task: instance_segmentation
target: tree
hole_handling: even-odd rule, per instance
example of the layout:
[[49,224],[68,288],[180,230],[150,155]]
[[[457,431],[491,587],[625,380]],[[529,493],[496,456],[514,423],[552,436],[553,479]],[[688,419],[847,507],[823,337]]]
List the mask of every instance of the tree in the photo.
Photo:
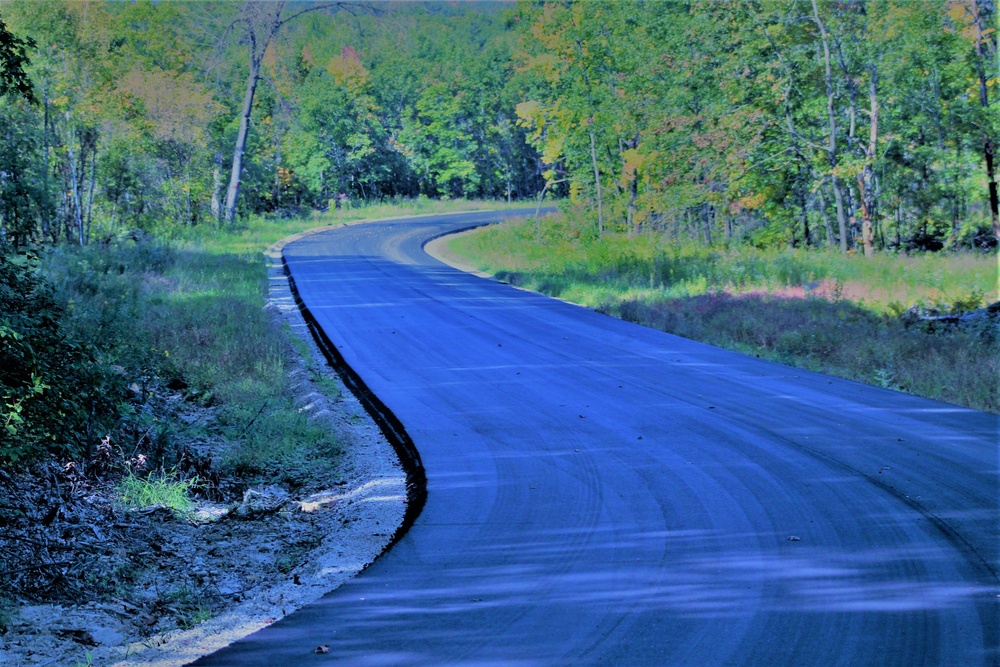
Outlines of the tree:
[[997,142],[990,126],[997,122],[991,117],[989,92],[990,78],[997,82],[996,74],[997,68],[995,61],[998,50],[997,28],[995,24],[995,5],[993,0],[971,0],[971,8],[975,54],[975,65],[979,102],[984,114],[983,152],[987,176],[988,192],[992,229],[995,236],[1000,242],[1000,217],[998,213],[999,197],[995,163]]
[[[7,242],[11,236],[16,245],[32,235],[34,218],[38,208],[37,175],[37,137],[30,121],[30,114],[14,107],[0,117],[0,134],[5,138],[0,144],[0,244]],[[30,63],[26,50],[36,47],[34,41],[29,38],[20,38],[11,33],[0,17],[0,96],[11,96],[29,102],[36,102],[32,85],[24,70]]]
[[235,221],[237,200],[239,195],[244,156],[256,89],[260,78],[263,59],[274,38],[286,24],[305,13],[333,7],[341,7],[345,4],[339,2],[314,5],[285,16],[286,1],[266,2],[246,0],[240,10],[240,15],[233,25],[242,32],[242,38],[247,48],[248,68],[245,91],[239,119],[239,128],[233,153],[231,174],[225,202],[224,221],[231,223]]
[[21,38],[11,33],[0,15],[0,96],[11,94],[17,95],[28,101],[35,101],[33,86],[24,69],[31,63],[27,53],[28,49],[37,46],[31,38]]
[[837,135],[838,131],[836,100],[836,92],[832,73],[830,39],[823,21],[820,15],[817,0],[812,0],[813,16],[815,22],[820,33],[824,60],[824,80],[826,88],[827,102],[827,112],[829,127],[827,150],[831,185],[834,194],[841,252],[846,253],[848,249],[847,226],[843,193],[837,172],[838,160]]

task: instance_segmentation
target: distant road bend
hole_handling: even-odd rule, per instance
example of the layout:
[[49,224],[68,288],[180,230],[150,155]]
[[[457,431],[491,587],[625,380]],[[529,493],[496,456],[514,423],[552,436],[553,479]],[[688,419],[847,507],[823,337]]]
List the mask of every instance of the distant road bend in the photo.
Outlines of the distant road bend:
[[[440,234],[497,220],[511,213],[482,212],[377,222],[317,234],[288,245],[283,252],[302,299],[346,361],[398,419],[419,451],[427,478],[426,504],[409,532],[373,565],[331,595],[194,664],[201,665],[730,665],[1000,665],[999,417],[769,363],[648,329],[454,270],[424,253],[423,242]],[[316,645],[329,645],[329,654],[313,654]]]

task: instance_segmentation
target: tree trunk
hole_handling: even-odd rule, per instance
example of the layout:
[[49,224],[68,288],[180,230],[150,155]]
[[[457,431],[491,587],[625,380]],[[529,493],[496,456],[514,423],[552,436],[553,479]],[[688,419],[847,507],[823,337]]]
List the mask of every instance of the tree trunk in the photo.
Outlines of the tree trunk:
[[[833,189],[840,237],[840,248],[842,253],[846,253],[848,249],[848,240],[846,219],[840,183],[835,171],[837,166],[837,129],[835,103],[835,92],[833,84],[831,58],[828,35],[825,25],[819,16],[817,0],[812,0],[814,19],[820,32],[824,54],[825,72],[825,79],[827,94],[827,106],[829,130],[828,146],[827,151],[831,174],[831,184]],[[832,246],[832,235],[829,239]]]
[[222,205],[219,196],[222,180],[221,168],[222,158],[220,154],[216,153],[214,157],[212,192],[210,207],[211,214],[217,223],[222,222]]
[[260,73],[260,60],[255,52],[255,48],[251,40],[250,70],[247,79],[247,85],[242,108],[236,144],[234,149],[231,174],[226,199],[224,218],[227,223],[234,223],[236,215],[236,208],[241,182],[241,174],[255,92]]
[[987,173],[992,227],[994,235],[1000,242],[1000,217],[998,217],[998,206],[1000,206],[1000,195],[998,195],[998,186],[997,182],[994,162],[995,146],[991,139],[987,136],[984,145],[984,153]]
[[803,232],[803,243],[806,248],[812,245],[812,235],[809,223],[808,212],[809,201],[808,190],[808,176],[800,176],[799,194],[801,210],[801,221]]
[[67,146],[70,170],[73,213],[73,218],[77,228],[78,244],[83,247],[84,243],[84,227],[83,223],[78,171],[76,163],[76,158],[73,147],[74,135],[68,112],[67,114],[67,122],[69,126],[68,130],[69,134],[66,146]]
[[[988,115],[989,103],[987,81],[988,77],[983,63],[984,55],[984,40],[997,40],[995,31],[987,33],[990,22],[989,12],[993,4],[979,0],[974,4],[975,14],[975,41],[978,85],[979,89],[980,104]],[[1000,241],[1000,217],[998,213],[1000,202],[994,161],[995,157],[995,144],[987,129],[984,133],[983,140],[992,228],[994,235]]]
[[706,246],[712,246],[712,217],[713,209],[711,204],[702,204],[703,236]]
[[827,245],[832,248],[835,242],[835,237],[827,209],[826,202],[822,186],[818,188],[817,194],[819,201],[819,207],[823,221],[825,230]]
[[[43,179],[42,187],[43,191],[44,203],[42,207],[42,234],[43,238],[49,234],[51,222],[49,218],[49,182],[50,160],[49,117],[50,103],[48,93],[48,85],[46,81],[46,86],[43,96],[43,104],[44,108],[43,119],[44,166]],[[52,238],[53,244],[57,238],[53,233]]]
[[627,206],[627,223],[633,234],[638,236],[639,230],[639,224],[637,220],[638,177],[637,173],[632,175],[629,186],[629,198]]
[[861,195],[862,225],[862,240],[864,248],[864,254],[869,257],[874,255],[874,237],[873,218],[875,214],[876,200],[874,189],[874,169],[876,157],[878,133],[879,107],[877,92],[878,75],[876,64],[871,64],[870,69],[869,96],[870,106],[869,141],[865,151],[865,162],[862,172],[859,176],[859,187]]
[[241,11],[241,15],[248,44],[249,58],[249,68],[237,139],[234,149],[231,175],[227,192],[224,216],[226,223],[235,222],[237,204],[241,182],[241,174],[255,93],[260,76],[261,64],[270,42],[285,23],[305,13],[325,8],[340,3],[322,3],[303,9],[284,19],[282,15],[286,4],[284,0],[269,3],[245,0]]
[[848,248],[848,231],[847,216],[845,208],[843,192],[838,179],[834,176],[831,180],[834,196],[837,215],[840,251],[847,254]]
[[597,160],[596,143],[592,116],[589,135],[590,139],[592,163],[596,187],[596,191],[598,212],[598,227],[599,237],[603,236],[604,228],[602,198],[602,191],[600,179],[600,174]]
[[85,225],[86,229],[85,236],[85,243],[89,243],[91,235],[91,227],[93,204],[96,187],[96,163],[97,157],[96,140],[92,156],[91,169]]

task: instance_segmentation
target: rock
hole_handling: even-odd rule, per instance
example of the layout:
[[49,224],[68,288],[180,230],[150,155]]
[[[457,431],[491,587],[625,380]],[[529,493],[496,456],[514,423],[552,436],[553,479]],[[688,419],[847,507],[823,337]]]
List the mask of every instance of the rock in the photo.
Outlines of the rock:
[[225,505],[205,502],[201,504],[192,514],[190,518],[196,523],[210,523],[226,517],[231,512],[231,508]]
[[97,646],[98,642],[93,635],[91,631],[81,628],[53,628],[51,633],[58,637],[70,639],[77,643],[87,646]]
[[234,514],[240,518],[249,519],[255,518],[278,511],[290,500],[290,496],[286,490],[273,485],[263,487],[248,489],[244,494],[243,500],[237,507]]
[[124,640],[126,635],[111,628],[98,626],[90,629],[91,638],[99,645],[108,646],[119,646]]
[[175,518],[175,512],[171,508],[161,505],[154,505],[152,506],[144,507],[132,511],[135,513],[155,520],[164,522],[172,520]]

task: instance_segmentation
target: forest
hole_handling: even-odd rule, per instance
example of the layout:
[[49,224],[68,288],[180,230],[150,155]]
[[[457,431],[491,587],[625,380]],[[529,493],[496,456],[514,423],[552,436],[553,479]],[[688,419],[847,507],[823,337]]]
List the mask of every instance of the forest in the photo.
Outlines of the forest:
[[5,93],[0,111],[0,234],[6,246],[70,241],[83,244],[129,229],[158,230],[225,223],[252,214],[287,216],[332,205],[339,196],[359,203],[411,197],[524,200],[550,194],[587,210],[597,235],[605,230],[650,231],[703,242],[835,247],[864,253],[994,247],[999,230],[994,152],[999,126],[996,9],[990,0],[793,0],[467,3],[255,2],[118,2],[7,0],[0,4]]

